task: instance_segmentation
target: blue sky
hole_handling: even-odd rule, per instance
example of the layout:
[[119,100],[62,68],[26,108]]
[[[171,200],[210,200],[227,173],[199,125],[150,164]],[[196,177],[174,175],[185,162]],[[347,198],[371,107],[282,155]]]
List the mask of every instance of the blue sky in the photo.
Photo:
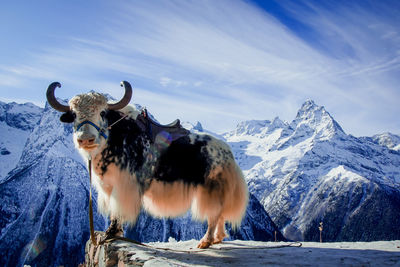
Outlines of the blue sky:
[[387,131],[400,134],[400,1],[393,0],[377,1],[290,1],[214,0],[178,1],[75,1],[2,1],[0,11],[0,101],[32,102],[44,106],[45,90],[50,82],[59,81],[63,85],[55,94],[62,98],[70,98],[76,94],[93,90],[108,93],[119,99],[123,94],[119,82],[123,80],[130,81],[134,88],[133,102],[147,107],[161,123],[168,123],[176,118],[193,122],[200,121],[206,129],[217,132],[232,130],[238,122],[251,119],[272,119],[276,116],[289,121],[294,118],[298,109],[305,100],[312,99],[331,113],[347,133],[357,136],[371,135]]

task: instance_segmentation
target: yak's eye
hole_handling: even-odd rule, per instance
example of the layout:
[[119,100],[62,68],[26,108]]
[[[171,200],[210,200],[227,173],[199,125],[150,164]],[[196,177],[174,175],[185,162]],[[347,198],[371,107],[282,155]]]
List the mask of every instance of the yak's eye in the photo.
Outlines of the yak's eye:
[[101,111],[100,115],[104,120],[104,118],[106,114],[106,112],[105,111]]
[[61,121],[65,123],[71,123],[75,120],[76,116],[77,115],[73,112],[72,111],[68,111],[68,112],[63,113],[60,118]]

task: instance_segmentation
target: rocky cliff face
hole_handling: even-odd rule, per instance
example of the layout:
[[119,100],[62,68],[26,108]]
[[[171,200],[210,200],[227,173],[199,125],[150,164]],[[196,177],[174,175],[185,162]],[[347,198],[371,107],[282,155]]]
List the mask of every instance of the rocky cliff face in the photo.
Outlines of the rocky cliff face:
[[[273,220],[288,239],[317,241],[319,237],[318,223],[323,221],[325,241],[362,241],[396,239],[400,238],[400,219],[397,215],[400,210],[399,193],[400,173],[400,153],[394,149],[396,141],[382,143],[382,138],[357,138],[346,134],[340,126],[324,108],[309,100],[303,104],[296,117],[291,123],[283,122],[277,118],[272,121],[251,121],[242,123],[233,131],[224,135],[235,151],[236,157],[245,173],[250,190],[261,202]],[[391,140],[396,140],[396,136],[391,134]]]

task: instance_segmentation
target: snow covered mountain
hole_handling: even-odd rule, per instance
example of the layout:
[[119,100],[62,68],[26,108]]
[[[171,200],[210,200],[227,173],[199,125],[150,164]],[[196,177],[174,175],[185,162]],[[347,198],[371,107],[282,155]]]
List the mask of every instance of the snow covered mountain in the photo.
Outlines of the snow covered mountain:
[[[346,134],[340,126],[325,109],[308,100],[303,105],[291,123],[284,122],[277,118],[272,121],[249,121],[239,124],[235,130],[224,135],[235,152],[235,156],[245,174],[250,190],[261,202],[273,220],[282,231],[286,238],[297,240],[319,240],[319,222],[323,222],[323,233],[325,241],[363,241],[400,239],[400,227],[400,153],[394,149],[397,145],[396,141],[384,142],[385,138],[378,136],[371,138],[357,138]],[[398,136],[390,135],[391,140],[397,140]]]
[[[1,145],[11,153],[2,155],[2,173],[9,173],[0,180],[0,248],[1,253],[0,266],[22,266],[26,264],[34,266],[75,266],[84,261],[84,246],[89,237],[88,207],[89,187],[89,179],[85,165],[73,146],[71,125],[59,122],[60,113],[46,105],[44,110],[30,104],[22,105],[1,103]],[[201,223],[193,222],[189,215],[175,219],[155,219],[142,212],[135,227],[127,230],[127,235],[141,241],[164,241],[171,237],[177,240],[198,239],[205,233],[205,226]],[[229,231],[232,239],[273,240],[273,234],[277,229],[262,206],[256,198],[251,196],[249,206],[241,228],[236,232]],[[107,220],[95,212],[95,230],[104,230],[108,225]],[[11,160],[5,157],[15,153],[15,157]],[[282,240],[283,236],[278,232],[278,239]],[[201,130],[200,123],[196,129]],[[96,211],[96,200],[93,207]]]
[[374,135],[372,138],[373,141],[378,144],[381,145],[388,147],[388,148],[393,150],[400,151],[400,136],[395,135],[390,133],[384,133],[382,134]]
[[30,133],[38,122],[40,118],[43,109],[40,108],[30,103],[23,104],[11,103],[8,104],[0,101],[0,180],[5,177],[7,173],[15,167],[19,159],[24,148],[25,143]]

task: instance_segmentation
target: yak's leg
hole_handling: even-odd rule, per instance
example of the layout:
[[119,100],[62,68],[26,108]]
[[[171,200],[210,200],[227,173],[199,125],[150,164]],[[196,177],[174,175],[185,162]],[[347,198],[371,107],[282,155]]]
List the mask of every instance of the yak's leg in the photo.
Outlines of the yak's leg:
[[109,227],[108,228],[105,233],[106,233],[105,239],[108,239],[117,236],[123,236],[124,233],[123,230],[122,224],[121,224],[119,219],[115,217],[113,217],[112,219],[111,217],[111,222]]
[[197,247],[203,249],[210,247],[213,243],[214,237],[214,232],[215,232],[218,220],[218,218],[208,218],[208,227],[207,231],[204,236],[200,241]]
[[221,215],[218,220],[216,230],[214,236],[213,244],[216,244],[221,243],[224,238],[228,236],[227,235],[225,231],[225,220]]

